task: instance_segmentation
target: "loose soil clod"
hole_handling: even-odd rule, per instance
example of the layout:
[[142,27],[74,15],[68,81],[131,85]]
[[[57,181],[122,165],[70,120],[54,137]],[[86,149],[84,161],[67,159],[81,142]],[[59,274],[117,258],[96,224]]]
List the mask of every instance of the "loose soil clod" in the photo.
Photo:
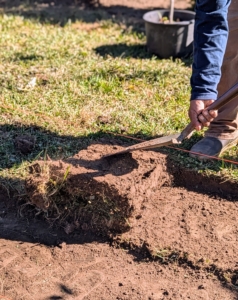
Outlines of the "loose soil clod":
[[153,152],[140,152],[113,157],[105,158],[101,158],[104,154],[115,151],[115,146],[107,146],[100,144],[94,144],[79,153],[72,158],[64,162],[44,161],[39,161],[31,167],[31,174],[26,183],[26,191],[31,202],[43,211],[47,212],[51,219],[56,219],[62,222],[66,221],[70,232],[73,226],[69,227],[69,223],[77,224],[82,228],[92,229],[104,234],[110,232],[126,232],[133,224],[134,220],[138,218],[143,208],[143,203],[152,197],[154,193],[158,191],[161,186],[169,183],[170,179],[165,166],[165,155]]

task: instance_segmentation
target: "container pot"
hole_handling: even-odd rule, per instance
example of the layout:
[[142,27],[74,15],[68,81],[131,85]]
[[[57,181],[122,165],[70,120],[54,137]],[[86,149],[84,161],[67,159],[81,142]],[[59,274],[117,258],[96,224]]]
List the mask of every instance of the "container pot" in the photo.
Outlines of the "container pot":
[[145,24],[147,44],[148,51],[162,58],[179,57],[183,57],[187,56],[192,53],[193,49],[193,39],[194,27],[195,13],[191,11],[185,10],[174,10],[174,23],[163,23],[160,19],[169,18],[169,10],[155,10],[146,13],[143,17]]

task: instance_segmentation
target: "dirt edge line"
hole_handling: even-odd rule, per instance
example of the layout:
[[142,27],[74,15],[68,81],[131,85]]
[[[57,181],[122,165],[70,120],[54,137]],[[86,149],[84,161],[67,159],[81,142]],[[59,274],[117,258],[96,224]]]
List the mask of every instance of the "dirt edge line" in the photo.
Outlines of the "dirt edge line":
[[111,239],[110,245],[115,248],[121,248],[127,251],[135,257],[135,261],[142,262],[157,262],[161,265],[170,265],[174,264],[185,269],[197,270],[202,271],[211,276],[215,276],[219,282],[227,288],[233,291],[238,289],[238,268],[231,269],[231,268],[226,269],[220,268],[213,263],[210,264],[205,262],[202,258],[196,261],[189,259],[189,253],[184,252],[180,250],[174,249],[163,249],[163,251],[157,252],[151,249],[149,245],[144,241],[140,247],[132,242],[130,241],[121,240],[120,237]]
[[217,198],[221,197],[229,201],[237,200],[237,183],[230,180],[226,180],[217,176],[210,174],[208,175],[203,172],[201,173],[192,169],[188,169],[173,162],[172,158],[168,158],[168,164],[167,162],[168,170],[169,174],[173,176],[173,185],[176,187],[182,187],[195,192],[203,194],[211,195]]

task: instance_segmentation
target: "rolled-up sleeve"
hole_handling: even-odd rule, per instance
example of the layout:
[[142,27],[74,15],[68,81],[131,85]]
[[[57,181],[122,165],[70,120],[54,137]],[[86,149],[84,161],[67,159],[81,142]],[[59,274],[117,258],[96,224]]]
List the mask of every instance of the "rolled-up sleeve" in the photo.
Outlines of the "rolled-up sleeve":
[[221,77],[221,67],[227,43],[228,35],[228,25],[227,18],[228,8],[230,4],[230,0],[197,0],[196,5],[196,11],[194,33],[194,50],[191,83],[191,100],[199,99],[204,100],[212,99],[217,100],[217,86]]

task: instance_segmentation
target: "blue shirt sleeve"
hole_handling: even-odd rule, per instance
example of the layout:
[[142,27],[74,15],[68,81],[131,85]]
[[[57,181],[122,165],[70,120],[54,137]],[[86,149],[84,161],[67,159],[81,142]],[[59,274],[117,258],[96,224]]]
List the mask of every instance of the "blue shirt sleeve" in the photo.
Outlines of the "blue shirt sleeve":
[[191,94],[191,100],[201,99],[202,100],[217,99],[217,86],[221,77],[221,68],[228,37],[228,23],[227,18],[228,8],[230,4],[230,0],[197,0],[195,11],[196,11],[194,32],[194,49],[191,82],[192,91]]

